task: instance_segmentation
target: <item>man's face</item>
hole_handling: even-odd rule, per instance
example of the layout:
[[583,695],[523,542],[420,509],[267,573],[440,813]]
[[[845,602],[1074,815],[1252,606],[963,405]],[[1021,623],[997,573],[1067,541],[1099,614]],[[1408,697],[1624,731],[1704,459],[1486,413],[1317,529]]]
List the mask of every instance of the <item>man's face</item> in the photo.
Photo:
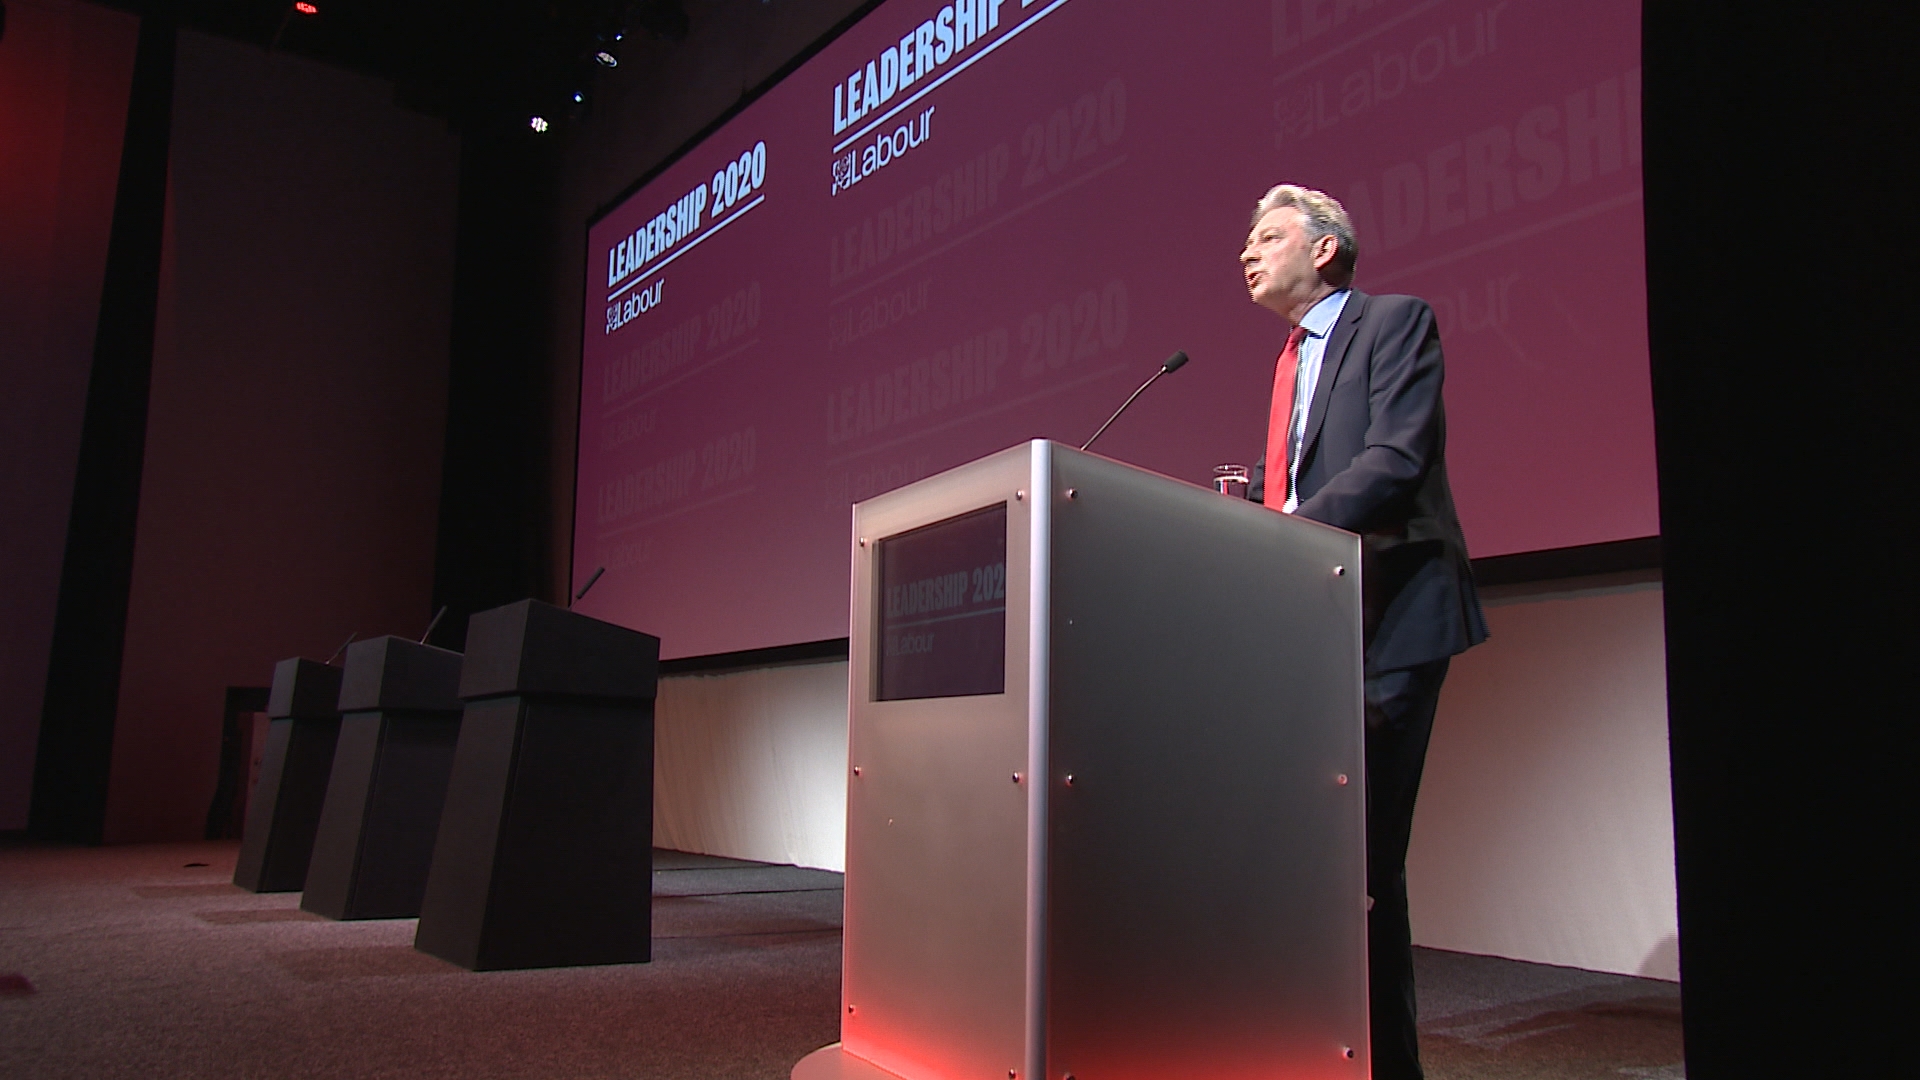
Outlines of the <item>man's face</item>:
[[1308,306],[1325,292],[1320,269],[1329,263],[1337,243],[1330,235],[1311,242],[1306,235],[1304,214],[1292,207],[1281,207],[1268,211],[1254,224],[1240,257],[1251,300],[1293,321],[1304,312],[1303,305]]

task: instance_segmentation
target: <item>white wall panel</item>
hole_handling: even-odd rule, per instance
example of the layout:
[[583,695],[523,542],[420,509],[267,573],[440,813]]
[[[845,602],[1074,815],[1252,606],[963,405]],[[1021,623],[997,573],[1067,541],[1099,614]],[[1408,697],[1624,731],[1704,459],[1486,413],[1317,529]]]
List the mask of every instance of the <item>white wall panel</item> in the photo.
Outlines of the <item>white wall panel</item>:
[[844,867],[845,781],[847,766],[847,663],[842,661],[782,666],[718,674],[663,677],[656,703],[655,843],[665,848],[841,871]]
[[1491,592],[1487,609],[1492,639],[1455,660],[1443,693],[1416,813],[1408,873],[1414,938],[1421,945],[1603,971],[1678,979],[1661,591],[1658,582],[1624,577]]
[[[1660,586],[1648,574],[1489,591],[1492,641],[1456,659],[1443,696],[1415,821],[1409,871],[1415,941],[1421,945],[1595,970],[1678,978]],[[667,848],[839,870],[844,868],[847,664],[831,662],[662,679],[657,709],[656,842]]]

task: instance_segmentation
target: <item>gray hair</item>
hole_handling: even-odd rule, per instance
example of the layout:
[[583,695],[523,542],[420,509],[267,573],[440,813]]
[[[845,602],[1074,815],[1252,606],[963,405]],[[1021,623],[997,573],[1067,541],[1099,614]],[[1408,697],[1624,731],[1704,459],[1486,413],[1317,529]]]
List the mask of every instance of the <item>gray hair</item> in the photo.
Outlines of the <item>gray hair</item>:
[[1256,225],[1267,213],[1280,208],[1294,208],[1303,215],[1309,242],[1331,234],[1338,244],[1332,265],[1347,283],[1351,281],[1357,256],[1357,243],[1351,219],[1340,202],[1324,192],[1292,184],[1281,184],[1270,189],[1258,201],[1252,215],[1252,224]]

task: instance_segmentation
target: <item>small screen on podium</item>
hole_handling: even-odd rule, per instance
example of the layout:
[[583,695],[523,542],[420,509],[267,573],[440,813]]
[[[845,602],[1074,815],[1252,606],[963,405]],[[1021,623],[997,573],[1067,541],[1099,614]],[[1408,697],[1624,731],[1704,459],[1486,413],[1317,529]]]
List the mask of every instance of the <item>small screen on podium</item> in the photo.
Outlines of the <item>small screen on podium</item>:
[[997,694],[1005,691],[1007,505],[1002,503],[880,540],[877,551],[878,591],[876,701]]

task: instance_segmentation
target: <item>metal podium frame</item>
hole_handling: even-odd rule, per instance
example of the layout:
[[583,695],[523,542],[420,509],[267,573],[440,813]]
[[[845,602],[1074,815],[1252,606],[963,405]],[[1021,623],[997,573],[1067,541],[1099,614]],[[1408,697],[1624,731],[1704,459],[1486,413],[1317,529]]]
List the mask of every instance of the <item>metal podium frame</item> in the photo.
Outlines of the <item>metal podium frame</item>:
[[[1361,544],[1358,536],[1039,439],[854,506],[846,899],[842,1041],[801,1061],[794,1080],[916,1080],[1208,1076],[1367,1077]],[[1005,691],[961,697],[876,701],[877,552],[881,540],[1004,502],[1007,509]]]

